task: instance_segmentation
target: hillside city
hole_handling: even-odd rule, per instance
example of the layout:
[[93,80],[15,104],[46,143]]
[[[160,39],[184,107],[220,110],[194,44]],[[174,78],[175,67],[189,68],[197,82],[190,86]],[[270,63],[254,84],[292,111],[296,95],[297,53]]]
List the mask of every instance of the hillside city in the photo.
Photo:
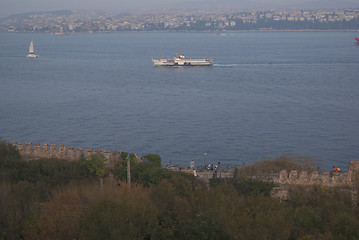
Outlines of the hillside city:
[[359,30],[359,9],[315,9],[311,10],[278,10],[234,11],[230,12],[222,11],[213,12],[200,10],[182,11],[169,10],[155,13],[109,13],[97,11],[70,11],[68,10],[60,11],[31,13],[11,16],[6,18],[0,19],[0,31],[15,32],[47,32],[57,34],[89,32],[107,32],[130,31],[229,31],[254,30]]

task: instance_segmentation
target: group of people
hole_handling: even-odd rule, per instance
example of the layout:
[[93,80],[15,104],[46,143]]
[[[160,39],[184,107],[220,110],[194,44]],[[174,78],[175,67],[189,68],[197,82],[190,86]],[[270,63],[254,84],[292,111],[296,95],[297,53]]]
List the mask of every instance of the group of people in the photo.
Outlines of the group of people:
[[207,170],[212,171],[213,171],[213,176],[214,178],[218,176],[218,170],[220,165],[220,161],[219,160],[218,165],[214,165],[212,162],[212,164],[208,164],[208,166],[206,166]]

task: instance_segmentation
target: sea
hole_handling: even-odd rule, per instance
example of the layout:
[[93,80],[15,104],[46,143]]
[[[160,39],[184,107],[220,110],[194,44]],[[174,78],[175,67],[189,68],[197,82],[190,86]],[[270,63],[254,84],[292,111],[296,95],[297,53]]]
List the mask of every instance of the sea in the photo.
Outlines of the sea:
[[[42,33],[0,33],[0,136],[3,141],[64,144],[68,146],[135,153],[142,155],[153,153],[161,156],[163,165],[172,164],[186,166],[193,160],[196,166],[219,162],[221,166],[240,166],[267,159],[273,159],[283,156],[298,157],[315,161],[322,170],[329,170],[334,166],[346,170],[350,160],[359,160],[359,47],[354,44],[354,38],[359,36],[359,32],[284,32],[262,32],[201,33],[191,32],[134,32],[66,35],[60,36]],[[173,58],[178,50],[188,58],[214,58],[214,65],[210,67],[153,67],[152,58]],[[25,57],[32,39],[39,58],[29,59]]]

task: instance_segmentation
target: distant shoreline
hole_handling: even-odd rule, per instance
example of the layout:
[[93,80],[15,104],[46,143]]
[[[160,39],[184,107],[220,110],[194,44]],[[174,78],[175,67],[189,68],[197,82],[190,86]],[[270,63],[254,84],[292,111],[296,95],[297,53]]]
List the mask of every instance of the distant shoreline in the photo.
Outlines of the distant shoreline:
[[89,32],[74,32],[76,33],[69,32],[65,32],[62,34],[57,34],[48,32],[44,32],[14,31],[0,31],[2,33],[31,33],[46,34],[50,34],[56,36],[78,35],[79,34],[95,34],[130,33],[204,33],[223,34],[230,33],[253,32],[359,32],[359,29],[325,29],[327,30],[321,29],[258,29],[254,30],[235,30],[213,31],[209,31],[205,30],[201,31],[195,30],[182,30],[184,31],[178,30],[168,30],[136,31],[117,31],[115,32],[111,31]]

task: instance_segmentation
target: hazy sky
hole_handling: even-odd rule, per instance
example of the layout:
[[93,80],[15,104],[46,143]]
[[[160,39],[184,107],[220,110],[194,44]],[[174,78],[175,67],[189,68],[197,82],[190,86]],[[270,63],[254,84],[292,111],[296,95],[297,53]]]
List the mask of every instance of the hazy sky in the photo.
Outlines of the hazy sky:
[[359,7],[359,0],[0,0],[0,17],[5,17],[14,14],[35,11],[64,10],[94,9],[107,10],[116,10],[141,9],[160,9],[172,7],[177,8],[181,7],[186,8],[240,8],[244,9],[255,8],[283,8],[294,7],[303,8],[307,7],[309,8],[313,7],[317,8],[323,5],[323,8],[329,7],[334,7],[338,8],[343,7]]

